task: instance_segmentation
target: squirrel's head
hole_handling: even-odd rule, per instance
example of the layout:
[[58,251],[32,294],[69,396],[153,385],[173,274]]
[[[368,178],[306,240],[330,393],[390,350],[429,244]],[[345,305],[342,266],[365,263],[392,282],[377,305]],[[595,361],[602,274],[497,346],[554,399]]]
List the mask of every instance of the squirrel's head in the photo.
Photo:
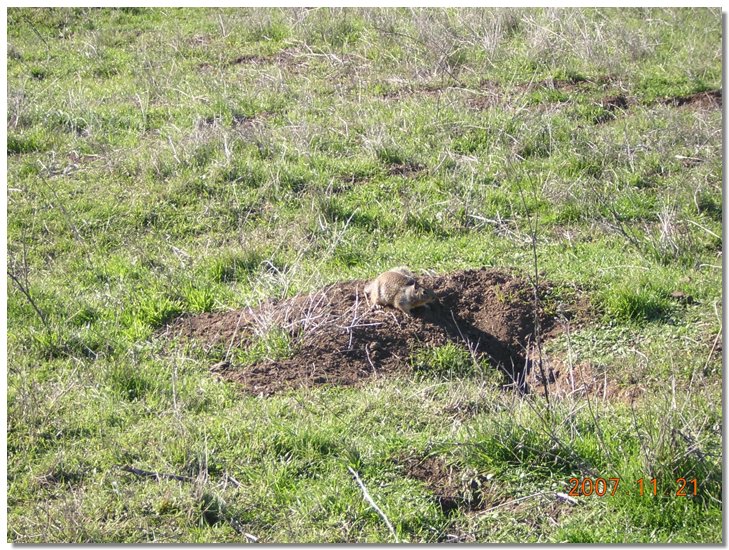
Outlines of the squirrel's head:
[[419,305],[423,305],[437,300],[437,296],[433,290],[429,288],[421,286],[417,283],[413,288],[411,295],[411,300],[413,308]]

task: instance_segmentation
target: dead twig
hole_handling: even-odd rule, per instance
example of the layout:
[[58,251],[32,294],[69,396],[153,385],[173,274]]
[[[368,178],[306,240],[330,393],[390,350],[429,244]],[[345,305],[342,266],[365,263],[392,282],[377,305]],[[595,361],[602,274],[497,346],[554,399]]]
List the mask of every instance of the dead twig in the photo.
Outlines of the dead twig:
[[460,328],[457,322],[453,311],[451,311],[451,318],[467,348],[472,359],[474,366],[478,369],[479,363],[477,353],[479,345],[479,341],[475,344],[471,343],[471,341],[466,338]]
[[26,14],[23,17],[28,24],[31,29],[34,33],[43,43],[46,49],[47,60],[50,57],[50,48],[48,43],[46,40],[37,29],[34,24],[32,20]]
[[704,373],[706,373],[710,362],[720,338],[721,338],[723,327],[719,329],[714,340],[710,351],[708,355],[703,369]]
[[365,486],[354,469],[348,466],[348,471],[353,475],[354,479],[359,486],[363,494],[364,500],[373,508],[386,524],[396,543],[400,543],[395,531],[391,523],[385,514],[376,504],[369,494]]
[[169,479],[188,482],[194,482],[195,479],[187,476],[183,476],[175,474],[164,473],[142,470],[127,465],[118,467],[123,471],[125,471],[141,477],[153,478],[159,481],[163,479]]
[[235,518],[227,513],[223,504],[222,506],[223,517],[236,532],[243,536],[249,541],[253,543],[259,543],[259,538],[245,531],[244,526]]
[[533,262],[534,274],[532,283],[533,285],[533,294],[534,342],[536,346],[538,354],[538,362],[548,414],[551,410],[550,403],[548,385],[548,381],[544,369],[541,336],[541,325],[539,317],[540,304],[539,295],[539,281],[538,260],[537,245],[538,223],[538,216],[535,210],[533,219],[529,211],[524,195],[523,190],[520,185],[519,192],[526,214],[529,227],[529,233],[533,258]]
[[562,492],[557,492],[555,495],[558,500],[561,500],[566,502],[572,505],[577,505],[579,501],[576,499]]
[[237,320],[235,329],[231,338],[224,358],[224,362],[227,362],[236,337],[237,336],[240,325],[243,315],[243,311],[241,311],[239,315]]
[[[47,189],[51,192],[56,201],[55,205],[57,205],[67,224],[77,241],[85,245],[85,242],[80,233],[71,216],[63,204],[63,203],[53,187],[48,182],[42,174],[39,176],[39,180],[43,185]],[[42,169],[51,174],[50,168],[46,167],[44,163],[39,160],[38,163]],[[84,251],[86,254],[88,260],[88,253],[84,247]],[[48,201],[53,207],[55,203]]]
[[511,500],[505,502],[492,507],[488,509],[478,513],[478,516],[482,516],[487,514],[497,509],[502,507],[529,499],[534,498],[541,496],[548,495],[548,492],[539,492],[529,495],[528,495]]
[[721,240],[722,237],[709,229],[706,227],[692,220],[688,219],[686,221],[698,227],[714,237],[720,240]]
[[232,485],[236,488],[240,488],[242,486],[240,482],[227,472],[225,472],[224,478],[226,488],[227,486],[227,482],[230,481]]
[[30,294],[29,289],[25,287],[17,277],[9,270],[7,270],[8,276],[13,280],[20,291],[25,295],[27,299],[38,315],[47,331],[51,331],[47,319],[43,312],[37,305]]

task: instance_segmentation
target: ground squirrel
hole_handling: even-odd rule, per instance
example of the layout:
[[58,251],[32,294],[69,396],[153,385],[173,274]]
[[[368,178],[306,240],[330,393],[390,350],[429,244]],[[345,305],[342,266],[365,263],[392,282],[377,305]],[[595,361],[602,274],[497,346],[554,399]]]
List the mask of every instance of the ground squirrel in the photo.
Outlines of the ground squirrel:
[[425,305],[437,299],[436,295],[431,289],[420,286],[412,273],[405,267],[398,267],[381,274],[375,279],[365,285],[364,291],[369,301],[373,307],[390,306],[397,308],[407,314],[411,314],[411,309]]

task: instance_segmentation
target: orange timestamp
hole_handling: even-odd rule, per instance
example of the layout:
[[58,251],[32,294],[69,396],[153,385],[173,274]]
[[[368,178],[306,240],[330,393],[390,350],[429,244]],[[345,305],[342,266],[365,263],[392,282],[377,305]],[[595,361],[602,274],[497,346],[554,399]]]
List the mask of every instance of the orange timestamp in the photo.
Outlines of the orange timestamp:
[[[613,496],[618,492],[621,482],[620,478],[580,478],[574,477],[569,479],[570,489],[568,495],[573,497],[594,495],[599,496]],[[683,497],[696,496],[698,489],[698,483],[696,478],[691,479],[681,478],[676,479],[677,488],[673,496]],[[651,494],[655,496],[658,494],[658,481],[655,477],[648,480],[641,478],[635,481],[636,486],[630,486],[629,491],[636,491],[641,497],[645,494]]]

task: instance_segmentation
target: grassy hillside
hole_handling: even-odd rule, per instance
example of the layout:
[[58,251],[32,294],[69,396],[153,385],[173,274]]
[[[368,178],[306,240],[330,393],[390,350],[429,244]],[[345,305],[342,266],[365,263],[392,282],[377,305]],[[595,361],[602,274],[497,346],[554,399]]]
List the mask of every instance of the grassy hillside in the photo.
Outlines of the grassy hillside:
[[[721,542],[722,27],[719,9],[97,9],[13,9],[8,10],[8,539],[13,542],[393,542]],[[369,278],[396,264],[443,274],[466,268],[502,268],[551,281],[564,300],[579,294],[589,305],[588,320],[545,342],[543,353],[550,362],[590,373],[590,387],[546,398],[539,387],[527,394],[503,389],[492,368],[473,369],[465,346],[426,348],[403,360],[427,368],[350,387],[322,386],[257,397],[210,371],[217,358],[191,342],[167,339],[158,331],[180,314],[228,311],[313,291],[333,282]],[[241,365],[296,354],[285,334],[272,331],[238,352]],[[616,493],[564,499],[573,478],[619,478]],[[182,477],[145,477],[122,467]],[[688,480],[687,496],[677,496],[679,477]]]

